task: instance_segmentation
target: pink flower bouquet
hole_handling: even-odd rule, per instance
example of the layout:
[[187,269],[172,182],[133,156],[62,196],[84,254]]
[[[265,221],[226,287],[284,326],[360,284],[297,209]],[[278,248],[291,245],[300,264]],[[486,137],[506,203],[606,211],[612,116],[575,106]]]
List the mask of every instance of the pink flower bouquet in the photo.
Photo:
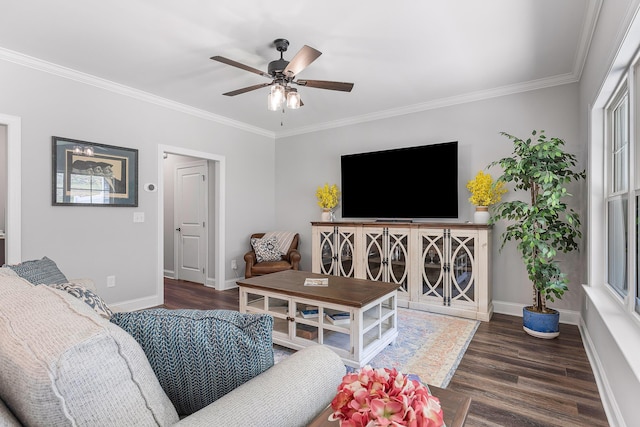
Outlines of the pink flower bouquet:
[[334,411],[329,417],[330,421],[340,420],[340,427],[406,426],[423,427],[437,427],[444,426],[443,415],[439,400],[431,395],[427,387],[414,380],[409,379],[395,369],[374,369],[367,365],[358,372],[345,375],[336,395],[331,404]]

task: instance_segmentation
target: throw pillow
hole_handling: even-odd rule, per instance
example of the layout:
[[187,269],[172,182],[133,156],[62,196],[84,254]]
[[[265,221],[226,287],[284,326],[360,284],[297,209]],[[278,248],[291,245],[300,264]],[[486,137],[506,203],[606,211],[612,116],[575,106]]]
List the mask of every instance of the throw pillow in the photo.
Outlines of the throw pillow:
[[251,241],[252,246],[256,255],[257,262],[273,261],[277,261],[281,260],[282,255],[279,248],[276,236],[264,239],[252,238]]
[[162,387],[180,415],[188,415],[206,406],[272,366],[274,362],[272,337],[273,317],[265,314],[244,314],[228,310],[148,309],[143,311],[114,313],[110,320],[132,335],[142,347]]
[[65,283],[61,284],[49,284],[50,287],[64,291],[83,301],[101,316],[109,320],[113,314],[112,310],[107,305],[97,294],[81,285],[69,283]]
[[35,260],[27,261],[14,265],[8,265],[8,267],[15,271],[18,275],[35,285],[44,284],[54,284],[67,283],[68,281],[64,275],[58,268],[55,262],[45,256],[40,260]]

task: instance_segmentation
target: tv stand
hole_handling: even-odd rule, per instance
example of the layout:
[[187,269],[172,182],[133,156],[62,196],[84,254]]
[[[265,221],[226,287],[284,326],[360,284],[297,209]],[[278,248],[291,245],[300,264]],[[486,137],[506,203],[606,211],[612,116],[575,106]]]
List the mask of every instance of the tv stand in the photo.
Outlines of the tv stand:
[[380,222],[399,223],[413,223],[413,219],[405,218],[404,219],[398,218],[380,218],[375,220],[375,222],[380,223]]
[[312,272],[317,273],[394,283],[398,285],[398,306],[487,321],[491,318],[493,310],[491,291],[491,263],[489,258],[491,253],[491,227],[485,224],[455,223],[386,222],[312,222]]

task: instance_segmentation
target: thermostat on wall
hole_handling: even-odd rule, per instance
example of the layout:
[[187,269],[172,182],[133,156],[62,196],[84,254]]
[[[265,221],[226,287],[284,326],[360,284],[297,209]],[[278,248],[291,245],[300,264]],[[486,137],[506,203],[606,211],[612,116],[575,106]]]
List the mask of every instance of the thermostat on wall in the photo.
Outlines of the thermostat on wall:
[[157,187],[155,184],[151,183],[146,183],[148,184],[144,184],[144,190],[148,192],[155,192],[157,191]]

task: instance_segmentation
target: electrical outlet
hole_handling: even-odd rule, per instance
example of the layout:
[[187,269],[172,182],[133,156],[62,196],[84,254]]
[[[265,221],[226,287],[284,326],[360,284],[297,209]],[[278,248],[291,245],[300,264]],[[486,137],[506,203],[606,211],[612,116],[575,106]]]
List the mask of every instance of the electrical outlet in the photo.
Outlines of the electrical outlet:
[[231,262],[231,267],[233,270],[237,270],[238,266],[237,268],[237,261],[234,259],[232,259]]
[[115,287],[116,285],[116,277],[114,276],[107,276],[107,287]]

